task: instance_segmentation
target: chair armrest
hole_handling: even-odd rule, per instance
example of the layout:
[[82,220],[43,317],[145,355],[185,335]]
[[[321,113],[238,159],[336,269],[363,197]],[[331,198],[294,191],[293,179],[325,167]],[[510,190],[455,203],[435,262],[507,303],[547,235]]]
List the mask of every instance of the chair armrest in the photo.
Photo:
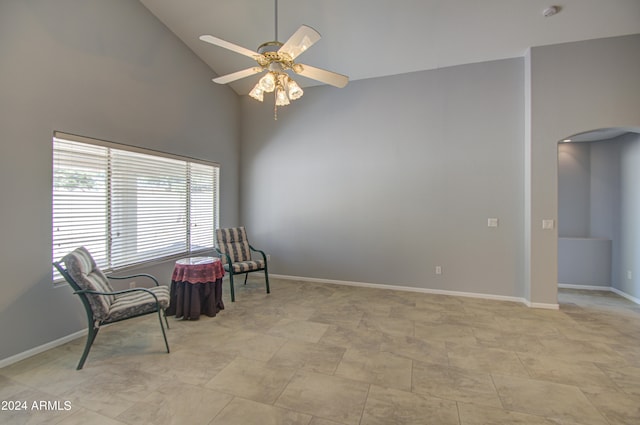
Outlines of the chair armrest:
[[156,286],[159,286],[159,283],[157,279],[153,276],[149,274],[147,274],[141,273],[143,274],[138,274],[126,276],[107,276],[107,278],[117,280],[121,280],[133,278],[138,277],[145,277],[150,279],[154,282]]
[[267,258],[265,252],[262,250],[257,249],[250,245],[249,246],[250,250],[261,254],[266,264]]
[[156,304],[160,305],[156,294],[148,289],[140,287],[132,288],[122,290],[107,292],[85,289],[72,292],[75,294],[85,294],[106,295],[118,295],[126,293],[137,292],[146,292],[152,295],[155,300]]

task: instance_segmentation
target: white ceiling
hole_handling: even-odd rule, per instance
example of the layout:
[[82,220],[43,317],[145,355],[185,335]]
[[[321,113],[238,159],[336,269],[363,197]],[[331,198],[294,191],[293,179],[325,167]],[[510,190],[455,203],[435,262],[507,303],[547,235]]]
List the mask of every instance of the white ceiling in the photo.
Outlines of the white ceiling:
[[[323,38],[295,61],[347,75],[353,80],[384,76],[470,63],[523,56],[529,47],[622,35],[640,33],[640,0],[556,0],[481,0],[278,0],[278,41],[284,42],[302,23],[311,26],[321,34]],[[209,34],[252,50],[275,37],[275,0],[139,0],[212,69],[212,77],[252,67],[255,63],[249,58],[198,40],[199,35]],[[231,84],[238,94],[247,94],[259,77],[255,75]],[[553,4],[560,6],[561,12],[547,19],[541,12]],[[303,87],[318,84],[297,75],[296,79]]]

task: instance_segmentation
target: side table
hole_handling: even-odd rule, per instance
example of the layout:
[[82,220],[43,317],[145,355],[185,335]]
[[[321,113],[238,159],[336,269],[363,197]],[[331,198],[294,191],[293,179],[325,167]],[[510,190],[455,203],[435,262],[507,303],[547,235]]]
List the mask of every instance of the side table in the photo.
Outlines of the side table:
[[172,274],[170,292],[170,304],[166,311],[166,315],[174,315],[178,318],[193,320],[199,319],[201,313],[214,318],[218,312],[224,309],[222,298],[222,279],[225,273],[220,259],[213,257],[192,257],[177,260]]

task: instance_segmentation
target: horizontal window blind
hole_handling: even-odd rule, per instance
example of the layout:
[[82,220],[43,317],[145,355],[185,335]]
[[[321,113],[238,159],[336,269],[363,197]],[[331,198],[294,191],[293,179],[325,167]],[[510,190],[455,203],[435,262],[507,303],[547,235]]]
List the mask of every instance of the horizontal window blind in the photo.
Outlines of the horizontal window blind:
[[218,189],[219,167],[215,164],[95,140],[56,133],[53,142],[53,259],[57,260],[79,246],[85,246],[93,255],[101,269],[110,270],[175,256],[188,255],[213,248],[215,230],[218,226]]
[[217,177],[218,169],[200,164],[189,163],[190,192],[189,190],[190,198],[190,234],[189,247],[192,252],[212,247],[212,241],[214,241],[215,229],[218,227],[217,216],[210,213],[210,207],[213,201],[216,206],[218,197]]

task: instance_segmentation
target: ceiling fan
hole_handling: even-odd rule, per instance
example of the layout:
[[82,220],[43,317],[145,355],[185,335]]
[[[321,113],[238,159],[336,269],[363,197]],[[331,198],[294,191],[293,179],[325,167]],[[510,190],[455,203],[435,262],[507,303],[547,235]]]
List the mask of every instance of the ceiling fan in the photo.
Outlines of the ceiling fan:
[[290,76],[288,71],[340,88],[346,86],[349,80],[347,76],[308,65],[294,62],[296,58],[304,52],[321,38],[320,34],[312,28],[303,24],[284,44],[278,41],[277,25],[278,13],[278,2],[275,0],[275,41],[266,42],[260,45],[256,52],[210,35],[203,35],[198,38],[203,41],[235,52],[254,59],[259,65],[214,78],[213,81],[220,84],[225,84],[266,71],[265,75],[261,78],[249,94],[253,98],[262,102],[265,93],[275,92],[275,114],[273,118],[277,119],[277,106],[283,106],[288,105],[290,100],[300,99],[304,92]]

